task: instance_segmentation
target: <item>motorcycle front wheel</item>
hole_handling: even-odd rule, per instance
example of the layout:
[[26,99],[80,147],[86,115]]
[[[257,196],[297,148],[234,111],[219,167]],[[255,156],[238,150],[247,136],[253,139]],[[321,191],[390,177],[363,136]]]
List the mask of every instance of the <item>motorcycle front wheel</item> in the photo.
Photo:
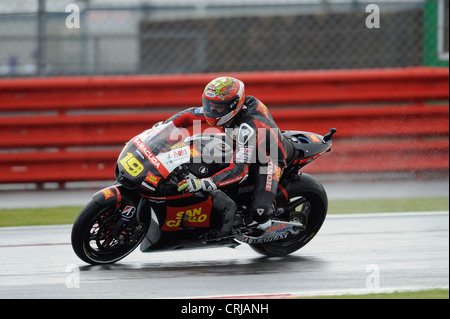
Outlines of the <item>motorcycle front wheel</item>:
[[109,264],[114,263],[122,259],[131,253],[141,242],[145,236],[149,223],[142,224],[137,221],[136,217],[128,219],[122,216],[123,207],[118,207],[114,204],[108,206],[99,204],[92,200],[82,211],[77,218],[73,226],[72,231],[71,238],[73,250],[80,259],[92,265],[101,264]]

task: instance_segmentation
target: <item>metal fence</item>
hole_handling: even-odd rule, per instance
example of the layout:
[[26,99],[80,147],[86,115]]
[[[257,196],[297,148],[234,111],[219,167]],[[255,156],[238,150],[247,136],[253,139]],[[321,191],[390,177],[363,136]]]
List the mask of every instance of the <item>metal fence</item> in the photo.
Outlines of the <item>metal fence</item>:
[[0,0],[0,77],[28,76],[190,73],[243,71],[405,67],[429,64],[448,66],[448,0],[372,0],[230,0],[225,4],[207,0],[37,0]]

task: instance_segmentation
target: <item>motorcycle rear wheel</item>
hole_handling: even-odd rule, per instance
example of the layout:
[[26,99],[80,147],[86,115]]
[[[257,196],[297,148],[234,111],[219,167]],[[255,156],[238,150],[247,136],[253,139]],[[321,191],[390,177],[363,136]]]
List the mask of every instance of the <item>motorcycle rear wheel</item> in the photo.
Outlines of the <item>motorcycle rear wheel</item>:
[[73,250],[80,259],[92,265],[101,264],[109,264],[114,263],[122,259],[131,253],[141,242],[144,238],[148,227],[141,224],[137,223],[136,218],[126,221],[122,218],[120,208],[118,209],[115,204],[107,206],[91,201],[86,206],[79,215],[74,224],[72,230],[71,238]]
[[306,223],[306,228],[295,235],[291,234],[287,238],[280,240],[271,242],[256,244],[249,244],[252,249],[259,253],[269,257],[279,257],[288,255],[298,250],[307,244],[317,233],[321,227],[325,219],[327,211],[327,203],[324,202],[324,196],[319,196],[313,193],[302,193],[298,197],[303,197],[305,201],[296,210],[300,213],[298,214],[307,218],[303,218],[302,223]]

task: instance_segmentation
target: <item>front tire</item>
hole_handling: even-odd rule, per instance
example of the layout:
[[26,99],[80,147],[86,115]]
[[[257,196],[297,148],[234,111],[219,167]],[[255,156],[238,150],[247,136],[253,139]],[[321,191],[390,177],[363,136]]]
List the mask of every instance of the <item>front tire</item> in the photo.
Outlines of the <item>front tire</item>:
[[121,214],[123,207],[117,208],[115,203],[110,205],[103,205],[91,200],[82,211],[73,225],[71,238],[73,250],[80,259],[90,264],[109,264],[114,263],[122,259],[128,255],[138,246],[145,236],[149,224],[138,224],[136,216],[129,220],[123,218]]

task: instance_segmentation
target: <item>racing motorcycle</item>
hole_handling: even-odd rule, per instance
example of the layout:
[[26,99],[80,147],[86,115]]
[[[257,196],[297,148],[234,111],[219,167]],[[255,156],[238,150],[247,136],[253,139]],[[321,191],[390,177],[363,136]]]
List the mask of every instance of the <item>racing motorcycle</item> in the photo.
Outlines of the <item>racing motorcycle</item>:
[[248,226],[248,208],[254,186],[251,176],[238,184],[222,190],[238,207],[234,217],[232,235],[216,239],[205,236],[212,230],[222,228],[222,212],[217,209],[210,192],[180,193],[177,186],[179,182],[189,178],[203,178],[211,176],[229,165],[235,148],[225,133],[197,133],[178,128],[171,122],[145,131],[130,140],[123,149],[118,158],[115,171],[116,183],[94,194],[92,199],[79,214],[73,225],[71,237],[73,250],[81,260],[90,264],[107,264],[114,263],[124,258],[139,246],[142,252],[219,247],[236,247],[244,242],[257,252],[267,256],[284,256],[296,251],[305,245],[317,234],[325,219],[328,206],[327,194],[320,182],[299,170],[331,149],[333,135],[337,129],[332,129],[324,136],[310,132],[296,131],[282,131],[287,147],[287,165],[282,173],[273,175],[279,180],[279,187],[273,209],[272,225],[264,231],[256,232]]

